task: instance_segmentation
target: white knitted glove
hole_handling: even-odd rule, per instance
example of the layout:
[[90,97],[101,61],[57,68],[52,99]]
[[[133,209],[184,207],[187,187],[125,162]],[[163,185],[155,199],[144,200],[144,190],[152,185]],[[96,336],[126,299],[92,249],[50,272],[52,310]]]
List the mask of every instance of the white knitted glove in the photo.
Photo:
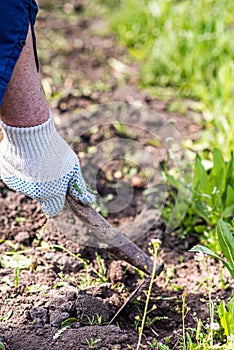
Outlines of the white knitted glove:
[[62,210],[68,188],[70,194],[76,199],[85,204],[91,204],[96,198],[87,191],[81,172],[79,161],[76,155],[64,140],[57,132],[51,114],[49,119],[41,125],[32,127],[13,127],[5,125],[1,120],[0,123],[3,133],[3,139],[0,143],[0,177],[5,184],[10,188],[20,192],[32,198],[36,199],[41,203],[43,211],[49,216],[55,216]]

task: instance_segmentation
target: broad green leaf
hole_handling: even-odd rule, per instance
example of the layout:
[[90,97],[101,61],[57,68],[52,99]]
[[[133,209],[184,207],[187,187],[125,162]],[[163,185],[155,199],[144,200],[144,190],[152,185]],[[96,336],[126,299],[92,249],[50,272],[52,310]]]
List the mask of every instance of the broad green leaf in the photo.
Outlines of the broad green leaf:
[[224,221],[220,220],[219,219],[217,226],[217,230],[219,242],[221,249],[229,264],[232,270],[234,270],[234,239],[231,232],[230,231]]
[[223,259],[222,259],[210,249],[204,246],[200,245],[197,245],[195,246],[188,251],[195,252],[199,252],[205,254],[209,254],[207,255],[213,256],[213,257],[223,261]]
[[61,326],[63,327],[67,326],[65,327],[70,327],[73,323],[77,321],[77,318],[73,317],[72,317],[70,318],[69,318],[65,320],[61,323]]
[[222,214],[222,218],[230,218],[230,217],[234,212],[234,204],[231,204],[233,205],[228,206],[223,210]]
[[208,181],[207,174],[203,165],[202,164],[201,159],[199,155],[197,155],[196,158],[194,168],[193,188],[193,189],[199,191],[199,193],[206,193],[210,194],[208,183]]
[[193,209],[196,213],[196,214],[202,218],[208,223],[210,223],[210,216],[208,211],[204,204],[200,199],[195,199],[191,204],[191,205]]
[[210,175],[212,182],[213,187],[214,187],[218,188],[221,194],[225,191],[226,178],[226,174],[225,169],[226,168],[224,160],[222,155],[219,149],[215,148],[213,152],[213,157],[214,165],[213,167]]
[[218,312],[220,320],[220,322],[224,330],[225,335],[228,336],[231,334],[232,317],[231,313],[226,310],[225,302],[223,300],[218,307]]
[[53,340],[57,340],[61,335],[64,332],[68,329],[69,329],[72,324],[78,320],[75,318],[70,318],[66,319],[66,320],[62,322],[61,326],[63,327],[57,332],[56,333],[53,337]]
[[6,350],[6,348],[4,344],[0,341],[0,350]]
[[230,160],[227,162],[226,167],[226,181],[230,182],[229,183],[229,184],[233,184],[234,172],[234,153],[232,150]]
[[231,313],[232,317],[232,323],[234,327],[234,295],[228,303],[227,306],[229,312]]
[[234,206],[234,190],[232,186],[228,184],[227,187],[226,194],[225,207],[228,208],[226,207]]
[[[191,249],[189,250],[192,252],[199,252],[205,254],[207,254],[211,256],[220,260],[229,271],[232,275],[232,270],[230,270],[230,267],[228,263],[227,265],[227,262],[216,254],[210,249],[204,246],[200,245],[197,245],[195,246]],[[234,271],[233,272],[234,274]]]

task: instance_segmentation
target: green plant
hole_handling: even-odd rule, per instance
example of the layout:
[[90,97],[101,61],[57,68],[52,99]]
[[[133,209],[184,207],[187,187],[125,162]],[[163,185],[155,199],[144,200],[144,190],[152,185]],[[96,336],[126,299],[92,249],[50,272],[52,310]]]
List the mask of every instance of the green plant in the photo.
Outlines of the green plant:
[[0,266],[6,268],[10,268],[29,269],[31,266],[31,258],[24,255],[23,252],[11,251],[10,252],[6,252],[4,255],[0,255]]
[[[222,254],[224,255],[225,259],[218,255],[208,248],[200,245],[198,245],[192,248],[191,251],[209,255],[220,260],[230,273],[234,280],[234,238],[231,231],[225,222],[220,219],[217,225],[217,230],[218,240]],[[234,344],[234,296],[232,296],[230,300],[226,306],[224,301],[221,302],[218,308],[218,313],[220,320],[221,326],[223,327],[224,333],[227,337],[227,349],[231,349]]]
[[233,296],[227,305],[226,306],[224,301],[221,302],[219,306],[218,311],[219,316],[221,325],[222,326],[224,330],[224,334],[230,339],[232,336],[232,340],[234,343],[234,298]]
[[0,341],[0,350],[6,350],[6,348],[4,344],[2,344],[4,343]]
[[183,333],[180,340],[180,348],[184,350],[208,350],[215,349],[219,350],[224,349],[221,344],[215,345],[214,343],[214,339],[217,338],[216,333],[219,326],[218,322],[214,322],[214,312],[215,308],[212,300],[209,295],[208,306],[211,318],[208,324],[204,324],[204,320],[193,318],[196,323],[196,327],[191,328],[185,326],[185,319],[187,314],[190,310],[186,304],[186,295],[184,295],[184,299],[182,302],[182,329]]
[[139,350],[141,346],[141,341],[143,333],[144,325],[145,327],[147,315],[150,298],[152,291],[154,280],[156,273],[157,263],[158,251],[160,243],[161,242],[157,239],[152,239],[151,242],[151,247],[150,251],[153,257],[153,265],[152,274],[149,286],[147,293],[147,296],[144,309],[141,325],[139,328],[139,334],[137,346],[136,350]]
[[205,223],[212,227],[215,226],[220,218],[229,219],[234,211],[234,189],[233,185],[234,175],[234,162],[233,151],[229,160],[225,162],[225,161],[220,150],[216,148],[213,152],[211,166],[206,169],[200,156],[197,155],[195,162],[194,168],[193,191],[193,197],[192,202],[194,211],[204,219]]
[[152,349],[156,349],[157,345],[157,341],[155,337],[150,345],[151,350]]
[[69,318],[63,321],[61,325],[62,327],[61,329],[57,331],[53,337],[53,340],[57,340],[61,335],[63,333],[72,326],[73,323],[77,321],[77,319],[73,317],[72,317],[70,318]]
[[234,279],[234,239],[232,233],[229,229],[227,225],[223,220],[219,220],[218,224],[217,225],[217,230],[218,240],[221,251],[226,259],[225,261],[221,256],[218,255],[208,248],[204,246],[198,245],[192,248],[190,251],[195,252],[197,252],[210,255],[220,260],[228,270],[230,273],[233,279]]
[[144,0],[140,2],[136,0],[117,1],[115,11],[106,1],[100,0],[98,1],[104,3],[112,29],[117,33],[122,43],[126,45],[134,58],[141,63],[141,73],[140,82],[142,87],[151,87],[150,91],[159,96],[173,96],[174,98],[178,95],[202,101],[202,109],[212,113],[204,113],[203,120],[209,128],[209,145],[222,147],[224,153],[228,155],[233,148],[234,142],[234,121],[232,117],[234,110],[234,101],[231,97],[234,92],[234,47],[229,44],[232,40],[234,11],[231,0],[205,0],[191,1],[183,0],[179,1],[175,0]]
[[170,348],[166,345],[160,342],[159,342],[155,345],[158,347],[151,347],[152,349],[165,350],[170,350]]
[[13,314],[13,310],[11,310],[13,309],[9,310],[6,314],[1,317],[0,318],[0,322],[5,321],[7,321]]
[[86,315],[89,325],[92,326],[96,324],[98,325],[102,325],[103,323],[102,316],[97,314],[94,315],[93,314],[91,318],[89,315]]
[[86,341],[89,349],[95,349],[95,345],[101,341],[101,339],[97,338],[98,339],[93,339],[92,337],[88,339],[86,337]]
[[0,255],[0,267],[10,268],[14,269],[14,284],[15,288],[18,288],[19,286],[21,270],[28,269],[32,268],[31,267],[32,261],[31,257],[25,256],[23,250],[22,252],[16,251],[16,249],[15,245],[11,244],[9,240],[9,244],[13,249],[14,250],[4,253],[6,254]]
[[102,259],[100,255],[96,252],[95,254],[96,256],[96,260],[98,267],[98,269],[92,268],[92,270],[98,277],[100,282],[107,282],[108,280],[106,276],[107,271],[104,260]]
[[83,264],[83,267],[86,268],[88,267],[88,261],[82,258],[80,252],[79,254],[75,254],[70,251],[70,250],[65,247],[61,245],[55,244],[52,245],[48,247],[52,250],[58,249],[63,251],[70,255],[70,256],[74,258]]
[[[198,154],[196,157],[194,165],[194,173],[192,187],[192,197],[185,216],[180,224],[178,232],[183,238],[192,233],[195,233],[200,236],[201,242],[205,241],[208,246],[217,253],[219,252],[219,247],[217,244],[217,236],[215,228],[219,219],[230,220],[234,211],[234,156],[232,152],[229,160],[225,161],[220,150],[218,149],[214,149],[211,160],[202,160]],[[176,199],[178,189],[180,185],[180,179],[177,179],[166,171],[165,173],[168,183],[172,204],[171,204],[169,200],[163,213],[163,217],[168,221],[170,216],[170,208]]]
[[19,267],[15,267],[14,272],[14,282],[15,288],[18,288],[19,286],[20,273],[20,269]]

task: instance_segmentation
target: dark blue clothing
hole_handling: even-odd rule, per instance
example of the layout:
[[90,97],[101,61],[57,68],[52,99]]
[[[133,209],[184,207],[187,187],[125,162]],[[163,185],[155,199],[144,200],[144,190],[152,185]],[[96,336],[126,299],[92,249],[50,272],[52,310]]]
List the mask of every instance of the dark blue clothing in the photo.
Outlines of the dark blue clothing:
[[[35,0],[0,0],[0,107],[14,68],[21,51],[25,44],[29,26],[31,22],[32,30],[35,23],[38,10]],[[36,55],[35,36],[33,29],[34,44],[34,53]],[[35,57],[37,63],[37,55]]]

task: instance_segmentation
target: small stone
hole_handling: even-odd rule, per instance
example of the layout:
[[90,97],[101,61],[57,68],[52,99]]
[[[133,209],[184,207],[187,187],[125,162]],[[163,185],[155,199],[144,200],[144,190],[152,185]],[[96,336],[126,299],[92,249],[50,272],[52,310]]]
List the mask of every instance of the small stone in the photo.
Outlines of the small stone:
[[72,328],[76,329],[81,327],[81,326],[80,322],[77,321],[72,323]]
[[36,335],[41,336],[45,335],[44,334],[44,332],[43,328],[38,328],[36,331]]
[[61,305],[60,310],[62,312],[69,312],[67,313],[72,314],[75,310],[75,306],[74,302],[68,301],[69,302],[65,302]]
[[50,314],[50,324],[55,327],[60,327],[61,323],[65,320],[70,317],[69,313],[65,312],[62,312],[62,313],[58,311],[51,311]]
[[30,243],[30,236],[28,232],[26,231],[21,231],[23,232],[19,232],[15,237],[15,240],[19,243],[27,245]]
[[24,313],[25,318],[29,320],[31,320],[31,315],[29,310],[25,310]]
[[76,292],[72,291],[68,293],[67,297],[69,301],[75,301],[77,297],[77,296]]
[[30,311],[29,311],[31,319],[34,320],[38,320],[38,319],[44,323],[47,323],[48,322],[48,318],[47,311],[45,308],[37,307],[32,308]]

